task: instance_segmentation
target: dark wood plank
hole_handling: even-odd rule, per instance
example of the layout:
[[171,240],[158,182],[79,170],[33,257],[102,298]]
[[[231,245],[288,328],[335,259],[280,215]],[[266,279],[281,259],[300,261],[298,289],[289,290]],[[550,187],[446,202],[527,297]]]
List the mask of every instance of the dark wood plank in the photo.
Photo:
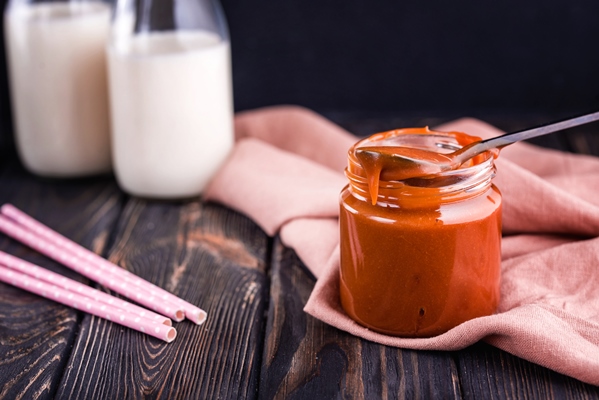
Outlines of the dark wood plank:
[[303,312],[303,308],[314,285],[314,279],[293,251],[276,241],[271,269],[271,290],[265,341],[265,349],[260,381],[260,397],[265,399],[278,398],[282,399],[381,398],[460,398],[457,370],[450,353],[436,352],[419,352],[387,347],[363,340],[329,326]]
[[127,203],[119,225],[115,242],[110,252],[110,260],[208,311],[208,321],[201,327],[186,321],[175,324],[179,336],[169,344],[92,316],[85,317],[57,397],[106,399],[151,397],[156,398],[251,398],[256,395],[262,350],[263,318],[268,287],[265,275],[268,237],[250,220],[221,206],[196,202],[182,204],[151,202],[133,199]]
[[14,151],[12,147],[12,144],[10,140],[8,128],[4,127],[0,127],[0,173],[7,167],[13,155]]
[[456,353],[463,393],[466,399],[495,398],[493,397],[523,399],[599,399],[599,387],[587,384],[529,362],[483,343],[479,343],[460,352]]
[[[0,398],[19,399],[53,398],[56,391],[78,330],[78,323],[82,317],[80,313],[52,301],[7,285],[0,282]],[[112,179],[103,178],[84,180],[55,182],[36,178],[27,173],[16,163],[10,163],[0,177],[0,204],[10,202],[56,230],[98,253],[103,252],[117,216],[120,211],[121,196]],[[8,238],[0,233],[0,250],[18,256],[79,281],[86,282],[81,276]]]

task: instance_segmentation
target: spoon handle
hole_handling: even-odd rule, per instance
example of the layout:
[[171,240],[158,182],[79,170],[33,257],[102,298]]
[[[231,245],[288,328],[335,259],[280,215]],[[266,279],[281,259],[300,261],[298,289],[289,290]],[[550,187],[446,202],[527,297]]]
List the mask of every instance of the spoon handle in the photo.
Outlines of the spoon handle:
[[585,124],[599,120],[599,111],[593,113],[587,114],[534,128],[524,130],[512,133],[508,133],[497,137],[485,140],[467,148],[460,154],[460,158],[464,160],[468,160],[476,155],[488,150],[495,148],[501,148],[515,142],[524,140],[548,134],[569,128]]

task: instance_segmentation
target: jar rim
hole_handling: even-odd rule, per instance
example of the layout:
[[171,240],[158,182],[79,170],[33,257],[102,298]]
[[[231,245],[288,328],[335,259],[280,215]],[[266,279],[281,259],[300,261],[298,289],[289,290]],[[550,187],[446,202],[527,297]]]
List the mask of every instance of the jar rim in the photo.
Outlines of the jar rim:
[[[400,198],[442,197],[447,201],[478,193],[490,186],[495,174],[494,160],[496,153],[491,150],[475,157],[470,164],[459,168],[428,176],[397,181],[379,180],[378,202],[386,203],[396,201]],[[349,181],[352,191],[360,197],[368,198],[368,179],[360,163],[355,154],[357,148],[365,146],[393,146],[402,145],[408,147],[412,146],[427,150],[436,150],[440,153],[450,153],[470,143],[480,140],[480,138],[460,132],[444,132],[431,130],[427,127],[422,128],[414,128],[398,129],[374,134],[357,142],[348,150],[348,165],[345,170],[345,174]]]

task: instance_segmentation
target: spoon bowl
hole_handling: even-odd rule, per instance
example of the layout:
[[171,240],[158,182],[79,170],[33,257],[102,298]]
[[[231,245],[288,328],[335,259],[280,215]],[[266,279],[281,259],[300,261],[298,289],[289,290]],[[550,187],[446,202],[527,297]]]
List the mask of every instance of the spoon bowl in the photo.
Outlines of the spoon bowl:
[[[399,180],[434,174],[448,170],[453,169],[453,162],[452,153],[448,154],[444,154],[422,149],[398,146],[370,147],[365,146],[356,149],[356,155],[363,165],[379,165],[380,179],[388,181]],[[393,168],[382,168],[389,165],[393,165]]]

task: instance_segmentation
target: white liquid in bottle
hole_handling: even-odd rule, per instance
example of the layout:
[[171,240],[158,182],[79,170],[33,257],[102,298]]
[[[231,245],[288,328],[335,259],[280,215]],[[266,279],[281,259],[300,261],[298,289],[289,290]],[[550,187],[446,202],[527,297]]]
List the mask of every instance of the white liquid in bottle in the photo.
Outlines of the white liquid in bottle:
[[40,175],[59,177],[82,176],[110,171],[111,165],[108,100],[106,74],[105,46],[110,27],[110,6],[100,2],[74,2],[70,3],[47,3],[10,6],[5,13],[5,31],[14,121],[16,130],[16,144],[22,161],[29,170]]
[[168,198],[181,198],[194,196],[199,194],[225,160],[233,144],[233,115],[229,44],[217,35],[206,31],[182,31],[178,32],[150,33],[134,36],[125,43],[109,47],[109,79],[112,121],[113,160],[116,176],[120,186],[129,193],[145,197]]

